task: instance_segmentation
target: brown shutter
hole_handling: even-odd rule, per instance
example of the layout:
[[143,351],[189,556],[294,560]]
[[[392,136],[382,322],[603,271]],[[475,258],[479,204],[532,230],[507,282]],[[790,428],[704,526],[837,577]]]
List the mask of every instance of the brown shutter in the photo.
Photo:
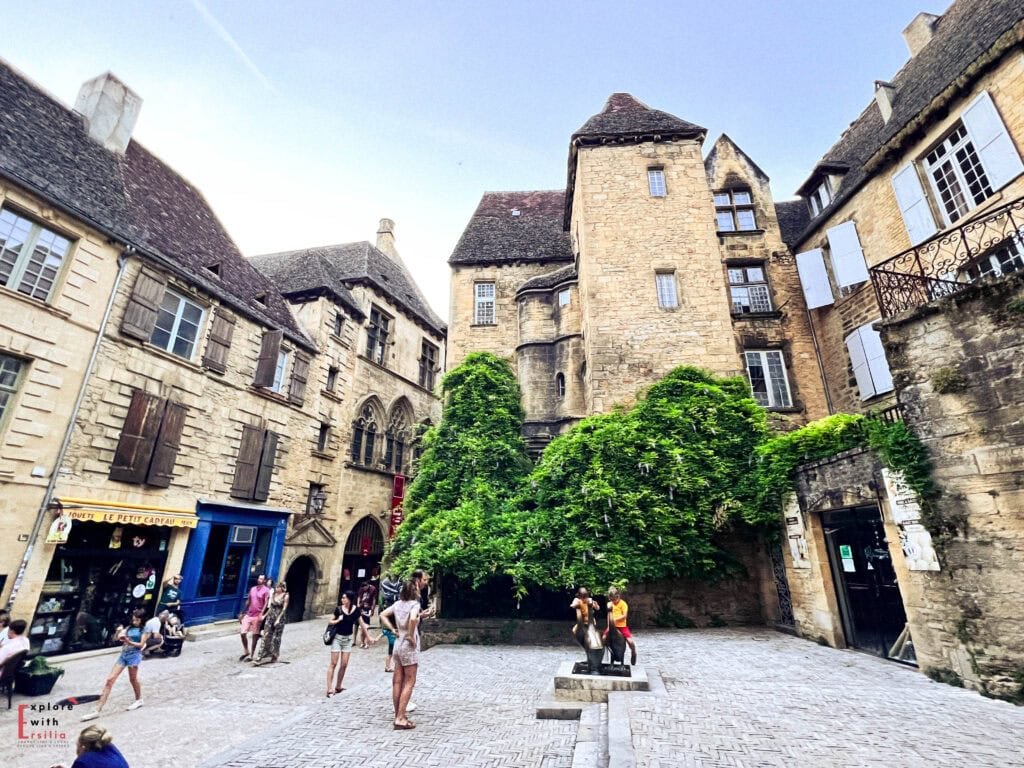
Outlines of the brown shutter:
[[292,368],[292,372],[289,393],[289,402],[302,406],[304,399],[304,393],[306,388],[308,376],[310,357],[302,352],[296,351]]
[[143,268],[136,279],[121,325],[121,332],[125,335],[144,341],[149,341],[156,323],[158,311],[166,290],[166,281],[160,276]]
[[230,492],[231,496],[244,499],[252,499],[258,473],[263,441],[264,430],[244,424],[241,438],[239,450],[236,462],[234,480]]
[[281,342],[283,338],[283,331],[278,330],[264,332],[254,381],[254,385],[258,387],[269,387],[273,385]]
[[178,402],[167,401],[159,433],[155,442],[155,448],[146,479],[146,484],[158,487],[168,487],[173,476],[176,459],[179,451],[180,439],[188,408]]
[[234,316],[221,308],[215,308],[210,332],[202,362],[203,366],[218,373],[224,373],[226,369],[226,361],[231,342],[236,320]]
[[141,483],[145,481],[152,457],[166,402],[160,398],[135,389],[111,466],[109,478],[118,481],[132,483]]
[[262,454],[253,497],[257,501],[266,501],[268,497],[275,461],[278,442],[278,435],[272,431],[267,430],[264,437]]

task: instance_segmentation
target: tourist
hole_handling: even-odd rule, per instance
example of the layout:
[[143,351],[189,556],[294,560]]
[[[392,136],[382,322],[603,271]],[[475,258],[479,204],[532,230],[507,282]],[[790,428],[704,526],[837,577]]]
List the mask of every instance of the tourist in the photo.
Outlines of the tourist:
[[[381,582],[380,595],[380,610],[382,611],[388,608],[398,600],[402,585],[401,581],[392,574],[388,572]],[[384,670],[387,674],[393,672],[393,658],[396,635],[381,623],[381,635],[388,639],[388,647]]]
[[267,602],[262,615],[262,631],[258,649],[254,650],[253,657],[253,665],[258,666],[268,663],[277,663],[285,621],[285,616],[289,601],[286,582],[282,580],[278,582],[273,594]]
[[157,615],[165,610],[169,611],[177,615],[180,622],[184,623],[184,617],[181,606],[181,586],[183,578],[180,574],[172,577],[165,582],[163,588],[156,610]]
[[161,648],[164,643],[164,634],[166,623],[170,615],[169,611],[165,609],[147,621],[143,628],[143,644],[142,654],[147,657],[154,651]]
[[270,595],[270,591],[266,585],[266,577],[263,573],[257,577],[257,583],[249,591],[243,611],[239,616],[241,641],[244,653],[239,657],[239,661],[250,661],[252,657],[250,651],[249,640],[252,639],[252,652],[256,651],[256,642],[259,635],[263,612]]
[[432,618],[436,613],[436,607],[433,602],[432,592],[429,584],[430,580],[429,574],[424,569],[416,569],[412,575],[412,580],[415,581],[419,591],[420,611],[420,619]]
[[5,664],[15,656],[19,654],[30,650],[30,641],[26,635],[27,621],[19,619],[11,622],[3,632],[5,639],[4,643],[0,648],[0,676],[2,676]]
[[[342,593],[340,604],[334,611],[334,618],[329,621],[329,626],[334,627],[334,635],[330,648],[330,659],[327,674],[326,696],[330,697],[345,690],[343,686],[343,682],[351,654],[356,625],[362,623],[362,617],[355,603],[355,595],[351,590]],[[335,682],[335,672],[338,676]]]
[[392,683],[392,692],[394,711],[394,730],[408,730],[416,727],[407,717],[408,707],[417,678],[419,645],[419,625],[421,606],[419,598],[419,586],[416,580],[410,579],[403,587],[400,594],[400,599],[380,614],[381,625],[397,635],[395,651],[396,664]]
[[[90,725],[83,729],[78,737],[76,750],[78,755],[70,768],[129,768],[127,761],[119,750],[112,743],[112,737],[106,729],[98,725]],[[64,765],[55,765],[50,768],[64,768]]]
[[11,621],[9,611],[0,609],[0,647],[3,647],[6,643],[8,639],[8,628]]
[[359,634],[362,639],[359,647],[366,649],[371,641],[369,637],[369,627],[375,607],[377,588],[369,581],[362,584],[357,594],[356,603],[358,605],[362,620],[359,625]]
[[132,613],[131,626],[126,629],[118,627],[114,639],[122,645],[122,650],[105,682],[103,690],[95,710],[83,716],[82,721],[95,719],[99,716],[111,692],[112,687],[124,669],[128,668],[129,680],[135,695],[135,701],[126,708],[130,711],[143,706],[141,686],[138,676],[138,668],[142,660],[143,634],[143,619],[146,613],[139,608]]
[[[630,665],[635,665],[637,661],[637,654],[636,645],[628,625],[628,605],[622,597],[619,588],[611,587],[608,591],[609,604],[608,609],[608,627],[613,623],[617,627],[626,641],[631,651]],[[602,637],[607,638],[608,631],[607,627]]]

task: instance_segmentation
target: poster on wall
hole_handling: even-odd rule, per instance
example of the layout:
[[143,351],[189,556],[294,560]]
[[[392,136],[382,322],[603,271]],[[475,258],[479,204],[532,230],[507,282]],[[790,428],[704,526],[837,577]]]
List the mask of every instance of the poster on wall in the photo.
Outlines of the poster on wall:
[[797,501],[795,497],[790,499],[784,510],[784,516],[786,524],[787,536],[793,567],[799,569],[806,569],[812,567],[808,554],[808,548],[802,514]]
[[882,474],[886,489],[891,516],[898,529],[901,545],[908,569],[914,571],[940,571],[940,566],[930,532],[920,523],[921,507],[917,495],[907,482],[904,473],[883,468]]
[[63,506],[58,504],[58,511],[57,515],[51,524],[46,537],[45,542],[51,544],[67,544],[72,525],[72,519]]

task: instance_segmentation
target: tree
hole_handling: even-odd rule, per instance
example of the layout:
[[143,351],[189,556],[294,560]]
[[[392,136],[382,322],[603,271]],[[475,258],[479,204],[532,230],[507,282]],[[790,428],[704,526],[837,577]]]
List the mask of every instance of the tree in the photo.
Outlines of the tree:
[[448,373],[442,381],[443,414],[440,424],[426,431],[418,473],[408,490],[405,502],[407,514],[392,543],[389,554],[390,567],[405,573],[419,567],[442,570],[478,585],[491,575],[502,571],[515,552],[512,535],[514,513],[505,502],[518,491],[531,466],[521,434],[523,415],[517,381],[507,361],[488,353],[473,353],[457,368]]

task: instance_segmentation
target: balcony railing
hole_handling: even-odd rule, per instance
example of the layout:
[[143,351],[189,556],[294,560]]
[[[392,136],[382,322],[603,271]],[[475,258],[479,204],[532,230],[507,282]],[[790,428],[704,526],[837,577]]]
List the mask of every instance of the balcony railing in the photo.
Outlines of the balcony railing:
[[890,317],[925,304],[935,299],[955,294],[977,280],[1024,270],[1024,196],[989,211],[930,239],[869,269],[883,317]]

